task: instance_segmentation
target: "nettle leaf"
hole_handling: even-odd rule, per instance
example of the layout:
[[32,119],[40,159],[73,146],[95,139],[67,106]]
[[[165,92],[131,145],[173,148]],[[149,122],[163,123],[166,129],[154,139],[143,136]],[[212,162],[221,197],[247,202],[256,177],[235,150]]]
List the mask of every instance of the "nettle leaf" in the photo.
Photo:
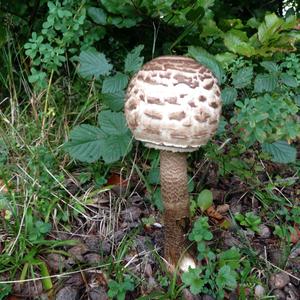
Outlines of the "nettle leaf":
[[95,51],[89,50],[85,51],[81,51],[79,58],[80,65],[79,69],[79,73],[82,77],[86,78],[90,78],[94,77],[97,79],[101,76],[105,75],[109,75],[109,74],[112,69],[112,65],[108,63],[108,62],[104,54]]
[[69,140],[64,146],[65,150],[74,158],[84,162],[93,162],[98,160],[101,156],[101,150],[104,144],[105,139],[107,135],[99,128],[91,125],[85,124],[77,126],[71,130]]
[[293,76],[286,73],[282,73],[280,76],[280,80],[287,86],[295,88],[296,87],[298,87],[298,83],[296,79],[296,78],[293,77]]
[[237,97],[238,94],[236,89],[233,87],[227,87],[222,90],[221,95],[222,102],[224,106],[234,103],[236,101]]
[[144,57],[140,56],[142,51],[144,47],[144,45],[138,45],[138,46],[134,48],[131,52],[128,53],[125,59],[124,66],[124,72],[127,73],[134,73],[138,71],[141,67],[143,63],[144,59]]
[[119,112],[113,112],[106,110],[108,111],[103,111],[99,113],[98,118],[98,123],[101,128],[106,134],[111,135],[119,135],[126,134],[128,131],[128,126],[127,128],[125,117],[123,113]]
[[268,72],[273,73],[277,73],[279,71],[279,67],[275,62],[271,61],[264,61],[260,63],[261,66],[265,68]]
[[219,83],[220,84],[224,82],[225,74],[221,65],[215,58],[214,56],[210,54],[205,50],[199,47],[190,46],[189,48],[188,46],[188,54],[199,62],[204,65],[212,71],[217,78]]
[[128,76],[124,74],[120,73],[118,73],[115,75],[110,77],[106,77],[103,82],[102,89],[102,93],[114,93],[118,92],[122,90],[127,86],[128,82]]
[[106,12],[102,9],[97,7],[89,7],[87,10],[88,15],[90,16],[94,23],[101,25],[106,25],[107,23],[107,16]]
[[111,110],[116,112],[121,111],[124,107],[125,92],[123,91],[118,91],[120,92],[112,93],[107,93],[101,94],[101,98],[104,104],[108,106]]
[[270,92],[274,90],[277,86],[278,82],[278,77],[272,74],[258,74],[255,79],[254,84],[254,91],[259,93],[262,92]]
[[286,141],[277,141],[271,144],[266,143],[262,144],[262,150],[267,153],[271,154],[273,163],[274,162],[281,163],[292,163],[296,161],[297,153],[297,149],[289,145]]
[[235,88],[243,88],[250,84],[253,76],[253,68],[251,67],[244,67],[237,72],[232,75],[232,81]]

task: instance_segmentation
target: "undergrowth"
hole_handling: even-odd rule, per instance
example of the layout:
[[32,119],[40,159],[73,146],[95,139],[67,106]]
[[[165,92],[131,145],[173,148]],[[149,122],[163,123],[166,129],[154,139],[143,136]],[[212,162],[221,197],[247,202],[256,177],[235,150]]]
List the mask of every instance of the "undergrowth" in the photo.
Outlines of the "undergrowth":
[[[240,13],[222,1],[100,1],[82,0],[14,2],[11,7],[1,0],[0,60],[0,199],[0,300],[19,291],[16,285],[42,278],[41,294],[35,294],[37,288],[27,288],[27,292],[37,298],[43,293],[51,296],[61,288],[61,274],[87,274],[86,283],[103,288],[109,297],[119,299],[178,299],[189,289],[192,294],[205,294],[221,300],[236,292],[240,300],[256,297],[255,288],[260,285],[265,289],[261,299],[270,299],[272,288],[267,284],[272,273],[283,270],[299,281],[299,270],[293,267],[293,256],[299,245],[300,230],[299,187],[299,144],[300,70],[298,5],[289,0],[285,15],[278,16],[279,7],[261,6],[249,16],[242,4]],[[163,245],[159,244],[161,228],[159,212],[163,210],[160,194],[158,153],[135,143],[127,127],[123,113],[124,98],[128,81],[144,62],[163,54],[188,55],[210,68],[218,79],[222,89],[223,113],[217,135],[211,143],[189,156],[189,185],[193,223],[188,236],[199,262],[198,268],[182,273],[169,274],[161,256]],[[92,266],[67,251],[91,236],[99,236],[101,261]],[[53,272],[47,259],[49,254],[57,254],[70,263]],[[127,211],[137,206],[135,198],[140,198],[138,220],[126,218]],[[269,255],[274,247],[278,250],[281,259],[271,261]],[[266,227],[268,231],[267,243],[260,240]],[[86,288],[81,294],[87,296],[90,290]],[[105,254],[105,242],[111,246]]]

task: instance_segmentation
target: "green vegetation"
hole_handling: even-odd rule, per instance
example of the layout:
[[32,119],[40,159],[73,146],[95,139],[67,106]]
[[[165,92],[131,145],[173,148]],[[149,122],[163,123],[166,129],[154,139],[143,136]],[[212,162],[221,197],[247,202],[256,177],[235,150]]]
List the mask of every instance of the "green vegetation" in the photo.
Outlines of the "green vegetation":
[[[232,294],[242,299],[260,298],[254,293],[256,285],[264,286],[264,294],[260,299],[271,299],[274,288],[270,285],[270,276],[281,269],[299,279],[299,264],[295,259],[300,240],[299,178],[300,98],[299,5],[295,0],[275,1],[168,0],[164,1],[136,0],[57,0],[0,1],[0,211],[0,299],[22,293],[24,297],[53,297],[68,281],[61,274],[83,274],[83,279],[78,285],[77,294],[85,300],[94,289],[114,299],[181,299],[188,289],[193,294],[209,295],[217,299],[228,299]],[[193,220],[188,237],[197,258],[197,267],[184,273],[169,274],[161,257],[163,245],[159,244],[162,224],[158,213],[163,210],[160,195],[158,151],[147,149],[133,140],[123,115],[124,99],[129,80],[142,65],[154,57],[167,54],[187,55],[210,68],[218,79],[222,91],[223,109],[222,118],[216,137],[208,145],[189,155],[189,188]],[[88,258],[90,253],[98,255],[94,265]],[[59,266],[53,267],[54,256],[60,261]],[[281,260],[271,259],[274,250]],[[97,247],[88,242],[97,237]],[[270,231],[263,236],[261,225]]]

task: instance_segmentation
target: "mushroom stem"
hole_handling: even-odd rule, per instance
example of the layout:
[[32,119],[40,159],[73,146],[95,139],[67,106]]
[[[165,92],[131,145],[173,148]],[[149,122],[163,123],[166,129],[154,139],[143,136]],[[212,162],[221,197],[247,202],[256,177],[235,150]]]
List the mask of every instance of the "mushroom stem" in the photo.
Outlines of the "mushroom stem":
[[165,241],[164,246],[164,255],[166,260],[171,264],[175,266],[178,262],[186,246],[186,242],[185,235],[188,229],[190,219],[187,168],[186,153],[181,153],[162,150],[160,152],[160,167],[161,189],[164,206],[164,226],[165,230],[164,237]]

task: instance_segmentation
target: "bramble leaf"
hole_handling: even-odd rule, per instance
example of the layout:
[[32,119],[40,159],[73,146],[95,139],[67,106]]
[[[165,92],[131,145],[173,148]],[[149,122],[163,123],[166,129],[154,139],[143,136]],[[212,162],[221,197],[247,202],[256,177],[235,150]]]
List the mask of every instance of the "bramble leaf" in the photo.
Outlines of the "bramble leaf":
[[108,62],[104,54],[94,51],[89,50],[85,51],[81,51],[79,58],[80,65],[79,69],[79,73],[82,77],[86,78],[90,78],[94,77],[97,79],[101,76],[105,75],[109,75],[109,74],[112,69],[112,65],[108,63]]

